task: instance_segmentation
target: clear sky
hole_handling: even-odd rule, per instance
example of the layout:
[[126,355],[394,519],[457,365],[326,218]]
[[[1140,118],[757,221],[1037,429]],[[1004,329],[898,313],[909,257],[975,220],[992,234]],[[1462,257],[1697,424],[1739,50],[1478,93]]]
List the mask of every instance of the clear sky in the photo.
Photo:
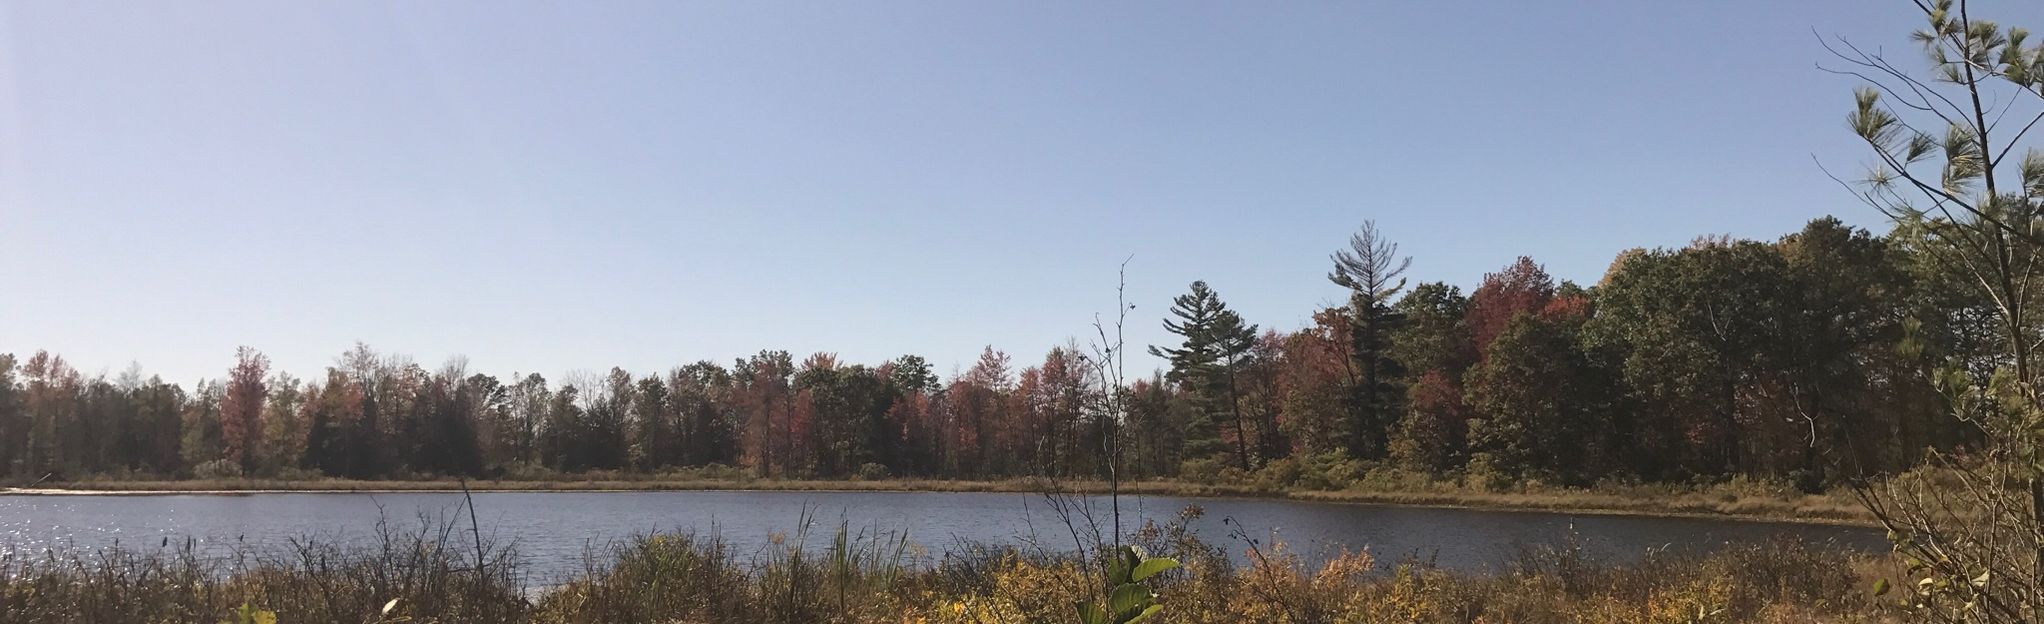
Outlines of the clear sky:
[[[283,370],[312,375],[357,340],[434,365],[458,353],[486,372],[653,371],[704,358],[725,361],[766,348],[835,352],[855,363],[921,353],[947,374],[991,343],[1027,365],[1114,307],[1115,266],[1127,255],[1134,345],[1168,341],[1157,324],[1171,297],[1203,278],[1253,322],[1289,330],[1343,294],[1325,279],[1329,255],[1367,218],[1415,258],[1410,277],[1473,286],[1483,274],[1529,254],[1559,277],[1591,283],[1625,247],[1679,245],[1705,232],[1772,239],[1826,213],[1884,232],[1885,224],[1820,173],[1811,157],[1850,171],[1863,156],[1843,123],[1854,83],[1812,67],[1826,57],[1812,30],[1903,51],[1919,18],[1906,0],[1491,2],[349,2],[0,2],[0,352],[58,351],[87,372],[118,372],[132,361],[181,384],[224,374],[238,344],[264,349]],[[2044,29],[2039,3],[1979,0],[1976,14]]]

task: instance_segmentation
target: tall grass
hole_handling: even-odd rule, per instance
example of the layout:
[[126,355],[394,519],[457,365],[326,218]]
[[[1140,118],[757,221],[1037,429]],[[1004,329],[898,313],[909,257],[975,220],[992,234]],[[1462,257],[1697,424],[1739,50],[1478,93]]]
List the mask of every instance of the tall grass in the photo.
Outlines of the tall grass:
[[518,620],[526,609],[513,551],[498,548],[487,553],[480,567],[448,524],[423,522],[414,530],[404,531],[379,523],[373,544],[355,545],[297,539],[280,552],[259,552],[240,546],[224,557],[202,554],[194,541],[166,542],[151,550],[116,548],[80,553],[48,550],[34,556],[0,555],[0,622],[218,622],[238,605],[249,604],[275,612],[282,622],[497,622]]
[[[281,554],[204,557],[189,543],[146,550],[124,549],[0,558],[0,622],[91,622],[102,624],[226,621],[241,605],[274,612],[279,622],[695,623],[700,624],[1073,622],[1072,601],[1090,596],[1093,567],[1056,552],[962,543],[929,562],[917,557],[903,535],[856,530],[842,520],[812,541],[813,518],[805,512],[794,534],[778,535],[759,551],[742,554],[714,534],[650,533],[593,551],[580,577],[533,593],[524,589],[517,556],[509,548],[486,548],[481,561],[447,525],[424,522],[411,531],[380,530],[375,541],[354,545],[301,541]],[[1882,621],[1867,588],[1883,560],[1790,542],[1731,546],[1709,554],[1652,553],[1636,563],[1615,565],[1595,560],[1574,544],[1525,549],[1498,574],[1459,574],[1416,559],[1381,563],[1365,550],[1308,560],[1281,543],[1257,544],[1246,565],[1237,565],[1227,553],[1248,543],[1210,543],[1186,529],[1196,511],[1164,525],[1145,525],[1133,538],[1149,552],[1173,556],[1185,564],[1156,581],[1166,609],[1159,622],[1412,622],[1416,623],[1585,622],[1759,622]]]

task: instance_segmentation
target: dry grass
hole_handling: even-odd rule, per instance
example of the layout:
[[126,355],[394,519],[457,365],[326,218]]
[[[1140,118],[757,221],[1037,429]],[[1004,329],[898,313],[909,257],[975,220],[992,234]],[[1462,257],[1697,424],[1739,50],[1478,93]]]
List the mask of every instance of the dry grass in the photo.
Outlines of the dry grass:
[[1287,493],[1287,498],[1320,501],[1534,511],[1558,511],[1578,513],[1769,520],[1861,526],[1874,526],[1874,519],[1855,501],[1843,494],[1799,495],[1775,495],[1698,491],[1672,491],[1642,495],[1585,489],[1558,489],[1521,492],[1450,491],[1446,492],[1405,491],[1304,491]]
[[[220,622],[244,604],[276,613],[278,622],[412,622],[780,624],[818,622],[859,624],[1072,622],[1072,602],[1100,591],[1095,565],[1053,553],[1013,547],[961,547],[934,566],[907,567],[899,539],[855,535],[843,526],[820,547],[801,536],[781,536],[748,558],[712,535],[646,535],[599,552],[584,576],[536,594],[520,590],[516,558],[492,549],[481,572],[453,533],[430,526],[413,533],[386,533],[382,544],[349,549],[304,544],[285,557],[204,561],[185,549],[80,555],[52,553],[27,560],[6,560],[0,579],[0,622]],[[1185,567],[1157,577],[1164,623],[1278,622],[1283,623],[1388,622],[1442,624],[1504,623],[1885,622],[1885,616],[1865,589],[1882,560],[1788,542],[1734,546],[1708,555],[1655,554],[1636,564],[1606,566],[1570,546],[1525,551],[1500,575],[1446,572],[1419,561],[1379,563],[1366,551],[1350,551],[1311,566],[1280,543],[1257,547],[1247,567],[1234,566],[1221,547],[1202,542],[1183,528],[1198,512],[1190,510],[1177,523],[1145,526],[1136,539],[1148,550],[1180,559]]]
[[[1748,519],[1873,526],[1873,518],[1845,493],[1803,494],[1787,488],[1739,482],[1709,486],[1613,485],[1590,488],[1569,488],[1524,484],[1502,489],[1473,488],[1451,481],[1408,475],[1402,477],[1365,479],[1341,489],[1319,489],[1238,484],[1206,484],[1178,481],[1143,481],[1122,484],[1124,494],[1188,497],[1247,497],[1329,502],[1603,514]],[[764,491],[1041,492],[1046,484],[1034,479],[990,480],[893,479],[872,481],[678,477],[673,475],[596,474],[532,480],[484,480],[467,482],[473,491]],[[460,491],[460,482],[443,479],[398,480],[296,479],[250,479],[217,480],[80,480],[8,492],[28,494],[92,494]],[[1070,481],[1059,484],[1066,490],[1081,493],[1105,493],[1109,488],[1105,482]]]
[[508,549],[485,549],[478,567],[476,553],[451,524],[422,522],[410,531],[379,524],[375,545],[347,547],[309,540],[295,541],[281,553],[240,550],[224,558],[201,556],[192,542],[164,544],[155,549],[82,552],[47,551],[36,556],[0,555],[0,622],[92,622],[96,623],[219,622],[244,603],[278,613],[282,622],[517,622],[528,609],[518,586],[518,561]]

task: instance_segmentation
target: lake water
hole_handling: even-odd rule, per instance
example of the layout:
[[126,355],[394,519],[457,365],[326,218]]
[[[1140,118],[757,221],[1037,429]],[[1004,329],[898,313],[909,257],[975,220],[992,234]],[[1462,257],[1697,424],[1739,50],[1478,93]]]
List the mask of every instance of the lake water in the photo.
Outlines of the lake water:
[[[1014,543],[1032,538],[1051,548],[1068,548],[1072,537],[1039,495],[1004,493],[764,492],[721,491],[713,492],[574,492],[478,493],[473,497],[484,536],[516,547],[535,583],[551,582],[582,571],[587,554],[615,540],[650,531],[714,532],[727,539],[742,558],[758,551],[773,531],[792,534],[806,509],[818,524],[811,532],[827,538],[842,519],[856,531],[905,532],[910,541],[934,556],[962,542]],[[1206,515],[1192,525],[1201,537],[1236,554],[1247,550],[1223,521],[1232,518],[1252,537],[1267,540],[1273,532],[1308,558],[1344,548],[1367,547],[1383,562],[1408,554],[1433,557],[1440,566],[1461,570],[1494,570],[1521,545],[1560,543],[1572,534],[1594,555],[1620,560],[1637,558],[1650,549],[1698,550],[1787,536],[1840,548],[1886,550],[1882,535],[1870,529],[1741,521],[1490,511],[1268,500],[1124,496],[1124,519],[1132,528],[1140,517],[1167,521],[1188,505],[1200,505]],[[0,495],[0,550],[37,554],[47,548],[94,549],[115,545],[146,550],[190,537],[204,553],[221,554],[234,548],[281,549],[291,537],[368,541],[381,517],[397,527],[417,529],[421,517],[458,517],[466,540],[467,517],[459,493],[307,494],[268,493],[243,495]]]

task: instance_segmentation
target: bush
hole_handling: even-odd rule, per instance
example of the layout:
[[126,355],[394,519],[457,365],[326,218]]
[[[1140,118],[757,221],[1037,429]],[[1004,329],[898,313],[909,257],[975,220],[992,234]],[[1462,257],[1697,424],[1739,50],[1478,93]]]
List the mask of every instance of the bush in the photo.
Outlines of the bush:
[[1267,461],[1265,465],[1252,474],[1251,479],[1252,483],[1260,489],[1269,490],[1283,490],[1294,486],[1300,479],[1302,472],[1299,463],[1291,458],[1282,458]]
[[1180,479],[1204,485],[1214,485],[1220,482],[1225,463],[1220,458],[1207,458],[1189,459],[1182,461],[1179,470]]
[[722,540],[684,533],[640,536],[611,548],[612,564],[606,569],[592,567],[584,578],[564,585],[538,603],[542,617],[564,621],[633,622],[704,621],[710,614],[742,612],[746,608],[747,579]]
[[539,481],[556,479],[560,477],[559,473],[540,464],[529,462],[515,462],[502,466],[500,478],[515,481]]
[[1353,484],[1368,490],[1396,492],[1416,492],[1434,489],[1435,482],[1430,475],[1391,467],[1378,466],[1370,468]]
[[1363,471],[1363,463],[1348,457],[1345,452],[1337,450],[1307,455],[1302,458],[1299,478],[1296,483],[1297,487],[1315,490],[1339,490],[1346,489],[1354,485]]
[[215,480],[220,479],[234,479],[241,478],[243,474],[241,467],[235,462],[225,459],[217,459],[199,464],[193,468],[194,476],[199,479]]
[[1510,489],[1514,481],[1513,476],[1499,467],[1491,454],[1483,452],[1471,454],[1464,473],[1463,482],[1465,487],[1485,492],[1500,492]]
[[1743,475],[1737,475],[1723,483],[1716,485],[1712,489],[1738,496],[1752,496],[1770,498],[1792,498],[1803,491],[1798,485],[1790,481]]
[[701,478],[715,480],[740,481],[749,480],[752,475],[748,471],[718,463],[711,463],[694,469]]
[[860,480],[872,481],[889,479],[890,471],[888,467],[883,464],[871,462],[860,465],[854,477]]

